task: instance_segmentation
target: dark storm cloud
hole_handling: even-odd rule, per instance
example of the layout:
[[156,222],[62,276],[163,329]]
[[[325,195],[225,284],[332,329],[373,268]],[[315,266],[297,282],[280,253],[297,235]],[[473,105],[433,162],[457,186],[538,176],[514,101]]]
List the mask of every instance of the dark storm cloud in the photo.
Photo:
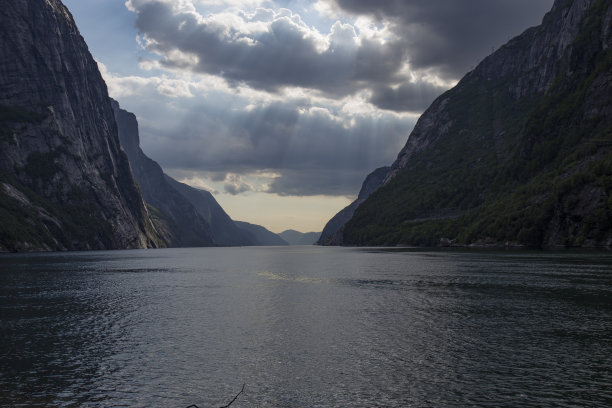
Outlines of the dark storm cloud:
[[[267,31],[244,32],[214,20],[205,20],[192,12],[177,12],[167,2],[153,0],[131,2],[137,14],[136,28],[150,40],[148,49],[162,55],[161,65],[222,76],[230,83],[245,83],[252,87],[272,91],[284,86],[295,86],[319,90],[337,96],[345,96],[364,89],[374,90],[372,102],[381,108],[398,111],[423,110],[432,99],[433,87],[419,87],[409,83],[399,72],[407,60],[413,69],[431,69],[445,80],[457,80],[490,52],[531,25],[537,24],[554,0],[440,0],[434,1],[412,0],[329,0],[350,13],[368,15],[389,23],[397,38],[384,42],[365,38],[355,44],[353,27],[336,23],[331,29],[329,46],[325,50],[317,49],[317,42],[311,30],[296,15],[286,12],[276,14],[268,9],[250,15],[243,13],[239,16],[245,24],[256,22],[266,24]],[[187,62],[172,52],[177,51],[198,57],[198,63]],[[398,92],[391,92],[391,87],[402,85]]]
[[425,110],[437,96],[441,95],[447,88],[437,86],[424,82],[420,83],[405,83],[396,88],[392,88],[388,86],[377,87],[373,89],[373,94],[371,100],[372,103],[382,109],[401,111],[421,112]]
[[159,138],[157,143],[147,146],[152,156],[168,167],[214,172],[247,173],[262,169],[282,169],[301,170],[310,169],[341,170],[359,170],[384,163],[394,156],[404,142],[414,123],[414,119],[399,119],[381,120],[361,116],[350,126],[322,109],[315,108],[304,110],[290,103],[276,103],[271,105],[243,111],[225,111],[209,105],[196,108],[184,118],[171,137],[172,144],[165,138]]
[[[361,180],[368,170],[389,163],[400,149],[414,124],[414,119],[397,118],[390,115],[384,118],[356,117],[352,123],[348,123],[320,108],[305,109],[289,101],[246,110],[228,110],[211,104],[189,107],[189,114],[181,118],[174,132],[169,136],[166,130],[142,126],[143,140],[148,141],[144,151],[167,169],[175,171],[191,171],[221,174],[227,173],[242,174],[253,174],[263,171],[274,172],[282,176],[271,181],[270,192],[287,195],[314,195],[318,194],[341,195],[354,194],[359,188]],[[233,193],[248,191],[249,187],[237,179],[226,179],[226,192]]]
[[[152,41],[149,45],[149,49],[165,56],[162,62],[165,66],[190,69],[194,71],[223,76],[226,80],[244,83],[256,88],[272,91],[285,86],[295,86],[320,90],[334,95],[347,95],[372,84],[381,84],[399,80],[398,71],[404,58],[404,53],[394,42],[382,46],[379,41],[364,40],[358,45],[354,40],[353,27],[337,23],[332,27],[329,46],[323,51],[317,49],[317,43],[310,30],[294,15],[289,14],[242,16],[245,22],[254,19],[267,25],[267,31],[249,34],[239,32],[212,21],[204,22],[194,14],[186,12],[174,12],[170,5],[159,0],[138,4],[136,27]],[[197,56],[199,61],[196,65],[186,66],[185,61],[171,56],[174,50]],[[259,20],[266,17],[269,21]]]
[[281,196],[310,196],[315,195],[346,196],[348,197],[356,195],[360,186],[367,174],[367,171],[360,170],[338,172],[337,170],[322,170],[314,169],[307,172],[290,170],[285,170],[280,173],[280,177],[274,179],[270,184],[267,192],[277,194]]
[[434,68],[448,78],[458,79],[490,52],[531,26],[539,24],[544,14],[551,8],[554,0],[388,0],[382,1],[360,0],[329,0],[350,13],[372,16],[382,21],[390,21],[394,32],[403,38],[403,49],[408,51],[408,58],[413,68],[421,69]]

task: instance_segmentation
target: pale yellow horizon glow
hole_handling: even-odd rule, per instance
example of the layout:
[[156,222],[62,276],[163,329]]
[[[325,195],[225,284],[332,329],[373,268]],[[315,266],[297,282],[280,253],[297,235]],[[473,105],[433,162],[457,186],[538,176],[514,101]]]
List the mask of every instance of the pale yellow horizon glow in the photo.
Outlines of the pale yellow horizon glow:
[[326,196],[282,196],[261,192],[255,192],[238,196],[224,193],[215,194],[215,198],[232,219],[236,221],[243,221],[262,226],[275,233],[279,233],[291,229],[303,232],[320,232],[328,221],[338,212],[352,202],[348,197]]

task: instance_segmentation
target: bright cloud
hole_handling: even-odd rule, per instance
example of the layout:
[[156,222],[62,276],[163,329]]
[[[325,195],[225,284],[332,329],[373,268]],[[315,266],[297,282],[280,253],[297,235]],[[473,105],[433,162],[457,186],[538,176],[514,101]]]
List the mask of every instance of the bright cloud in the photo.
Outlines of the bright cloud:
[[[402,72],[406,65],[400,39],[384,24],[378,29],[368,17],[359,18],[359,35],[354,25],[336,20],[325,35],[302,20],[301,16],[287,9],[257,9],[251,12],[233,9],[219,13],[204,15],[197,12],[194,7],[157,0],[130,0],[130,6],[138,15],[135,24],[144,37],[145,49],[160,56],[159,66],[168,69],[179,69],[219,76],[234,86],[243,84],[251,88],[277,93],[288,87],[310,89],[335,97],[345,97],[369,88],[375,94],[380,89],[403,83],[410,79]],[[432,93],[439,93],[445,90],[434,83],[412,82],[411,85],[432,91],[409,94],[410,102],[391,106],[387,99],[381,107],[386,109],[420,111],[432,100]],[[375,98],[371,101],[375,103],[382,98]]]

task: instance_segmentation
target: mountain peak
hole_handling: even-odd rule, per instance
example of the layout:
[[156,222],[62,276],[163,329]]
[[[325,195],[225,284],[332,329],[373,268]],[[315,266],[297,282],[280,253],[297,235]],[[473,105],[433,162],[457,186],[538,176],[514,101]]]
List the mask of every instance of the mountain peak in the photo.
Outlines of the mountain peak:
[[486,58],[454,87],[436,99],[420,118],[380,188],[358,206],[354,215],[334,242],[375,245],[439,245],[441,241],[467,245],[589,246],[612,246],[612,204],[608,204],[612,186],[609,180],[612,163],[612,143],[609,130],[612,126],[612,55],[610,51],[612,36],[612,6],[609,1],[591,0],[556,1],[540,26],[528,29]]

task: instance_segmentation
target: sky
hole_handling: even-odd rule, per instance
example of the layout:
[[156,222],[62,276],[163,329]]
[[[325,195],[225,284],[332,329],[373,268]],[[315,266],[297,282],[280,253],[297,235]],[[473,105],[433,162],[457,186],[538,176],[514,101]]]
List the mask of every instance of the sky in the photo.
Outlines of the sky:
[[132,0],[63,0],[73,15],[107,83],[110,95],[125,109],[136,114],[140,127],[141,149],[175,179],[211,192],[232,218],[262,225],[277,233],[292,228],[303,232],[320,231],[328,220],[355,198],[366,175],[376,168],[391,164],[405,143],[420,114],[438,97],[494,50],[529,27],[539,24],[554,0]]

